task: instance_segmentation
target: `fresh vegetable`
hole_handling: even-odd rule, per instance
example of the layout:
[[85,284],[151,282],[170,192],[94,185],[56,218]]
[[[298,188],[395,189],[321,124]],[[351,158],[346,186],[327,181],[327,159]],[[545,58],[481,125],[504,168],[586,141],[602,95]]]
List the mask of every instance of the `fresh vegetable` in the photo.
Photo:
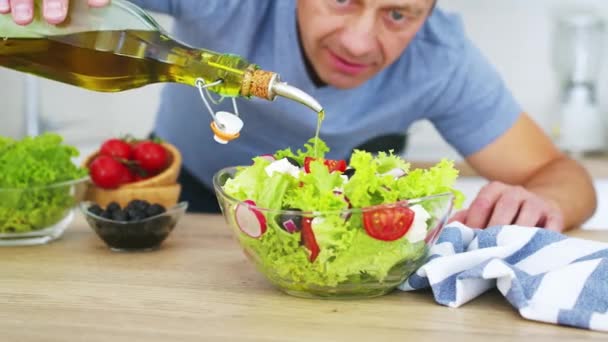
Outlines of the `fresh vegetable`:
[[414,220],[414,213],[410,208],[397,206],[398,207],[384,207],[374,208],[368,211],[364,211],[363,216],[363,225],[366,231],[370,236],[383,241],[394,241],[404,236],[410,228]]
[[168,167],[170,154],[160,142],[151,140],[137,140],[130,137],[120,139],[116,138],[109,139],[103,142],[101,146],[98,154],[88,166],[89,167],[93,182],[96,186],[107,189],[114,189],[122,185],[147,179],[156,175],[163,171]]
[[[327,167],[330,173],[335,171],[342,172],[346,171],[347,165],[345,160],[340,160],[324,159],[326,160],[322,160],[323,164]],[[318,159],[311,157],[305,157],[304,164],[304,168],[307,173],[310,173],[310,163]]]
[[[463,199],[463,195],[452,187],[458,175],[451,162],[444,160],[431,168],[410,170],[409,164],[389,151],[376,154],[354,150],[347,165],[346,160],[325,158],[329,150],[322,140],[311,140],[295,153],[290,148],[274,153],[274,159],[255,157],[252,165],[240,168],[233,178],[226,180],[222,190],[242,202],[235,207],[236,215],[248,217],[245,233],[238,235],[247,252],[256,255],[256,259],[278,279],[287,279],[302,286],[334,286],[342,282],[364,279],[382,282],[400,265],[413,265],[424,257],[426,250],[424,239],[437,224],[439,218],[432,216],[434,202],[430,201],[408,207],[404,201],[449,192],[455,196],[455,207],[459,206]],[[257,210],[254,215],[246,211],[248,200],[267,210]],[[293,172],[293,166],[299,167],[301,172]],[[285,215],[280,210],[288,210],[291,214]],[[265,230],[258,228],[263,221]]]
[[121,159],[126,160],[131,160],[133,152],[132,147],[127,141],[120,139],[109,139],[102,144],[100,150],[99,154],[107,156]]
[[160,144],[150,141],[143,141],[135,145],[133,149],[133,155],[134,159],[142,169],[150,173],[157,172],[167,167],[169,155],[165,148]]
[[267,226],[265,217],[259,210],[255,208],[255,201],[247,200],[238,204],[235,210],[236,222],[239,227],[244,233],[253,238],[259,238],[266,232]]
[[51,185],[81,179],[87,176],[87,170],[76,166],[72,161],[72,157],[77,157],[79,153],[76,148],[64,144],[61,136],[53,133],[45,133],[36,137],[27,137],[21,140],[14,140],[10,138],[0,137],[0,233],[23,233],[48,227],[61,220],[75,203],[72,186],[68,184],[64,186],[45,187]]
[[116,159],[106,155],[101,155],[93,160],[89,166],[91,178],[96,185],[100,187],[109,189],[116,188],[123,184],[130,182],[132,180],[132,176],[128,168]]
[[310,262],[314,262],[317,258],[319,254],[320,250],[319,246],[316,240],[314,233],[312,229],[312,218],[304,218],[302,221],[302,226],[301,235],[302,243],[306,248],[309,252],[309,258],[308,256]]

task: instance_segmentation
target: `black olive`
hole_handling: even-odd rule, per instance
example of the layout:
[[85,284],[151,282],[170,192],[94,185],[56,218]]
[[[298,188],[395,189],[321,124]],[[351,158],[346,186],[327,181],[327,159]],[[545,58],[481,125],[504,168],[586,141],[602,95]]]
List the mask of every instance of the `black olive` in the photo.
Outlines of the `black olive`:
[[126,211],[124,210],[120,210],[112,212],[112,219],[116,221],[123,222],[129,221],[128,220],[128,216]]
[[343,173],[343,175],[347,176],[349,180],[353,175],[354,175],[356,170],[353,168],[350,168],[346,169]]
[[153,204],[146,208],[145,213],[147,217],[150,217],[162,214],[163,213],[166,211],[165,207],[159,204]]
[[113,219],[113,215],[112,212],[106,210],[104,211],[100,214],[101,217],[106,219],[111,220]]
[[136,209],[142,211],[146,211],[147,209],[150,205],[150,203],[144,200],[140,200],[136,199],[129,202],[126,208],[129,209]]
[[139,221],[144,219],[147,217],[145,212],[139,210],[134,208],[130,208],[125,212],[127,212],[128,220],[131,221]]
[[104,210],[98,205],[96,204],[93,205],[88,208],[88,210],[89,212],[97,216],[101,216]]
[[298,162],[298,161],[291,157],[286,157],[286,160],[291,164],[297,167],[301,167],[301,166]]
[[112,213],[116,211],[120,211],[121,210],[121,206],[116,202],[111,202],[111,204],[110,202],[106,208],[106,212],[107,211],[111,213]]

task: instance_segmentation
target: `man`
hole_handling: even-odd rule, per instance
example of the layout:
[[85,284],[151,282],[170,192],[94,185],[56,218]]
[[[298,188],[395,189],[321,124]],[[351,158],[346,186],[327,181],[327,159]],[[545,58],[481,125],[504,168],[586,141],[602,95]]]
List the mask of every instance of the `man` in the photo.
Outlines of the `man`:
[[[454,218],[472,227],[484,227],[500,224],[514,224],[543,227],[559,231],[579,225],[594,212],[596,205],[595,193],[589,176],[580,165],[559,152],[543,132],[517,104],[497,73],[467,38],[458,18],[435,8],[435,0],[255,0],[132,0],[147,9],[172,14],[176,20],[173,36],[191,45],[218,51],[239,54],[269,70],[278,71],[282,78],[313,96],[325,107],[327,115],[320,135],[332,149],[331,158],[346,159],[353,148],[379,136],[403,132],[414,120],[429,119],[446,140],[459,151],[479,174],[490,180],[467,209],[456,214]],[[261,101],[239,101],[246,125],[239,139],[225,146],[215,145],[207,128],[209,119],[202,111],[197,93],[184,86],[173,84],[166,86],[154,133],[176,145],[184,153],[184,189],[186,197],[201,210],[209,210],[216,202],[210,187],[212,174],[223,166],[247,163],[251,157],[289,146],[299,146],[312,136],[316,119],[308,109],[280,100],[272,104]],[[31,0],[0,0],[0,12],[12,11],[16,23],[27,24],[32,18]],[[65,19],[67,0],[46,0],[43,12],[49,22],[58,23]],[[103,6],[108,0],[89,0],[91,5]]]

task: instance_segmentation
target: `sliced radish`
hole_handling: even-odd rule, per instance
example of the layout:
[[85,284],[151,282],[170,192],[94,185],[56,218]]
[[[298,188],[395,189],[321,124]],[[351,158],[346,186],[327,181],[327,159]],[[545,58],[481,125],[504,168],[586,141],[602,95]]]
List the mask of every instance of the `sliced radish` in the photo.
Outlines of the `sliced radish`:
[[235,209],[236,223],[242,232],[253,238],[260,238],[266,231],[267,227],[266,218],[260,211],[255,208],[255,202],[251,200],[247,200],[242,203],[237,204]]
[[276,160],[272,154],[262,154],[264,155],[260,155],[260,157],[271,162],[274,162]]

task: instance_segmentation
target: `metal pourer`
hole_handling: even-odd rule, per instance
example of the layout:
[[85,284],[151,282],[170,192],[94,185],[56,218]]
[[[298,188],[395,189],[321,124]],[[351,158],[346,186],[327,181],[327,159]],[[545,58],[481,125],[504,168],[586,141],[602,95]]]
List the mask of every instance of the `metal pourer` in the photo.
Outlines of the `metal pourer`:
[[322,106],[312,97],[308,94],[298,88],[294,87],[290,85],[285,82],[280,82],[278,75],[277,76],[276,81],[271,84],[271,93],[275,96],[281,96],[293,100],[302,104],[312,109],[315,113],[319,113],[323,110]]
[[280,76],[276,73],[257,69],[246,74],[241,91],[241,95],[246,96],[254,96],[272,101],[278,96],[284,97],[300,103],[310,108],[316,113],[322,112],[323,108],[315,99],[303,91],[280,80]]

